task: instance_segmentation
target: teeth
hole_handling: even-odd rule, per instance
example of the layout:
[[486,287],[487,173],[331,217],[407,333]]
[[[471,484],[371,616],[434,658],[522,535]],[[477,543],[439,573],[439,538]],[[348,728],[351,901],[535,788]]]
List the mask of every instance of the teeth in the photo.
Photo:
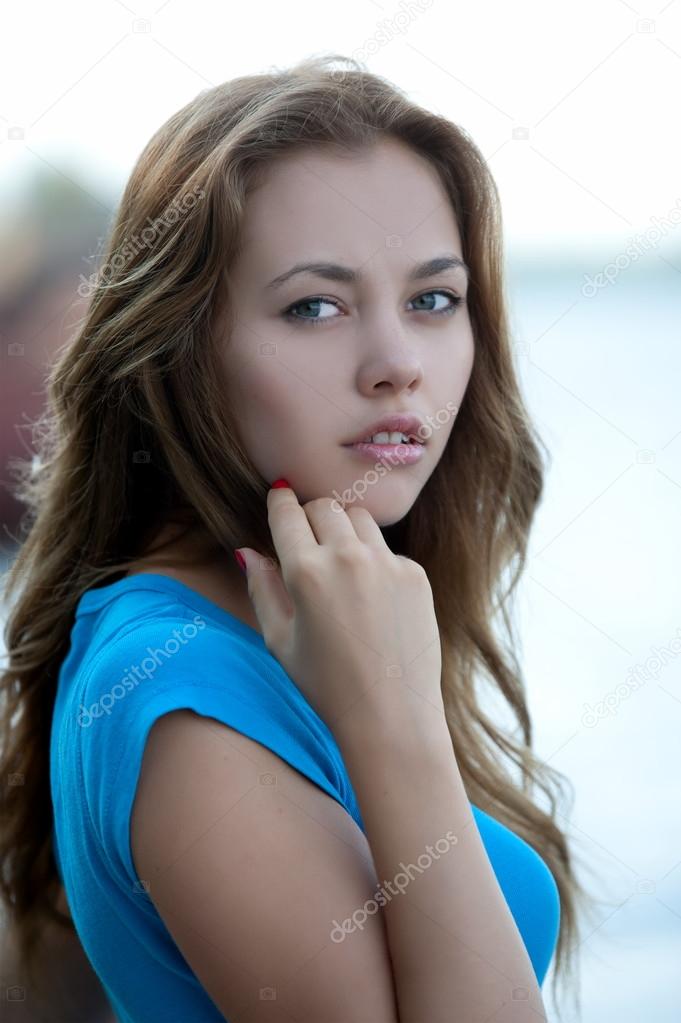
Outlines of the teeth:
[[399,431],[394,432],[381,432],[372,436],[369,442],[376,444],[393,444],[410,443],[409,438],[403,433]]

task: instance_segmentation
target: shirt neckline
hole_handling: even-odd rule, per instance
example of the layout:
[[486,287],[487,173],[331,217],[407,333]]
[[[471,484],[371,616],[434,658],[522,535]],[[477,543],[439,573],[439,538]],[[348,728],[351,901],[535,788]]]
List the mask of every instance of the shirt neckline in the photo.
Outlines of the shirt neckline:
[[172,594],[183,602],[226,625],[250,641],[264,647],[264,637],[256,630],[230,612],[185,583],[160,573],[141,572],[127,576],[108,584],[85,591],[79,600],[76,615],[84,614],[98,609],[105,603],[122,593],[130,590],[143,589]]

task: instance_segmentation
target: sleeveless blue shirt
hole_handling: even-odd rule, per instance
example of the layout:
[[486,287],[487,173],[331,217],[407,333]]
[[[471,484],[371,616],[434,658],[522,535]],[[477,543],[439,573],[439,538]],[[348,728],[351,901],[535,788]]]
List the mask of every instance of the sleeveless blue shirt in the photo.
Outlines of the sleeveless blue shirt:
[[[156,719],[183,707],[224,723],[268,748],[337,801],[365,831],[352,785],[334,736],[266,646],[261,634],[186,584],[157,573],[140,573],[85,592],[77,603],[69,650],[60,668],[50,736],[50,781],[54,821],[55,856],[78,937],[121,1023],[224,1023],[225,1019],[179,951],[136,872],[131,854],[129,826],[146,739]],[[472,805],[474,819],[498,882],[524,942],[539,984],[543,984],[556,944],[560,920],[559,892],[547,864],[529,844],[479,808]]]

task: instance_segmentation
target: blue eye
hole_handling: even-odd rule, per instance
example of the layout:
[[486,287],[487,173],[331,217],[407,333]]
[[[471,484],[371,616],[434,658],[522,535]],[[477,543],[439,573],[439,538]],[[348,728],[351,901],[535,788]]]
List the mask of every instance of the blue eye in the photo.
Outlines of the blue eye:
[[[317,306],[321,304],[328,304],[338,308],[338,303],[334,300],[321,296],[313,296],[288,307],[282,314],[284,318],[291,321],[304,322],[314,326],[328,322],[339,317],[333,316],[325,318],[302,316],[292,311],[305,306]],[[460,297],[446,290],[439,289],[422,293],[411,301],[417,301],[427,296],[442,296],[450,299],[451,305],[443,309],[416,309],[420,312],[430,312],[434,315],[452,315],[463,300]]]

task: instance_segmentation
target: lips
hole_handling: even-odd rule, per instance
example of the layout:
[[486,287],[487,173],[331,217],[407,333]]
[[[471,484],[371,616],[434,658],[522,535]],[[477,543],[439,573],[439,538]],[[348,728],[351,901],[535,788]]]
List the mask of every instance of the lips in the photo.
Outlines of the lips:
[[426,445],[426,441],[417,433],[424,423],[417,415],[400,413],[387,415],[369,425],[352,439],[345,443],[345,447],[358,443],[369,442],[373,435],[383,432],[394,432],[401,431],[410,441]]

